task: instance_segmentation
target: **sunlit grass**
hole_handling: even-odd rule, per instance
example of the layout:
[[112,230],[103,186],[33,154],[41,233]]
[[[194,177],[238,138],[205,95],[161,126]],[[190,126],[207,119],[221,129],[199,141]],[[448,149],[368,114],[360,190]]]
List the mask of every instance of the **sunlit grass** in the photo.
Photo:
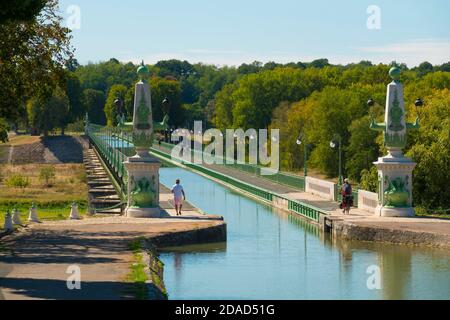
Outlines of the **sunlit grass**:
[[[50,165],[44,164],[29,164],[25,165],[1,165],[0,169],[3,180],[0,184],[0,204],[19,204],[23,203],[30,204],[33,202],[45,204],[53,204],[76,201],[79,202],[86,202],[87,198],[87,189],[85,169],[82,164],[60,164],[52,165],[55,169],[55,177],[48,186],[39,178],[40,170]],[[6,182],[9,177],[17,174],[27,178],[29,182],[29,186],[23,189],[19,188],[6,186]]]
[[[61,208],[37,208],[38,217],[41,222],[50,221],[56,221],[65,220],[69,218],[71,209],[69,205]],[[14,208],[16,208],[20,214],[20,218],[23,225],[28,225],[29,207],[18,206]],[[11,212],[14,207],[8,206],[0,205],[0,231],[3,228],[5,219],[6,211],[8,210]],[[81,204],[78,209],[80,216],[85,216],[87,211],[85,205],[81,206]]]
[[142,248],[141,243],[142,239],[138,238],[130,242],[128,246],[129,250],[133,251],[133,257],[132,262],[130,266],[130,271],[126,278],[127,281],[133,284],[132,294],[133,294],[135,299],[144,300],[148,299],[148,292],[146,283],[148,279],[147,273],[145,271],[146,266],[143,260]]

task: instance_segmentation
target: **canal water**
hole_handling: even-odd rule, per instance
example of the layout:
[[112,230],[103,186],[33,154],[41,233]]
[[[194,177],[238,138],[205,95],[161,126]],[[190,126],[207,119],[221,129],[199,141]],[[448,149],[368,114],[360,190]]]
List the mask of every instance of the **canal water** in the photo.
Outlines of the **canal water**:
[[[178,168],[161,168],[161,183],[171,187],[177,177],[181,179],[189,201],[207,213],[223,215],[227,223],[228,243],[164,249],[161,254],[161,260],[165,263],[164,280],[170,299],[212,299],[216,300],[229,299],[432,299],[450,299],[450,251],[407,246],[343,241],[332,244],[327,236],[319,233],[317,227],[303,220],[245,197],[195,173]],[[378,282],[376,276],[379,270],[381,276]]]

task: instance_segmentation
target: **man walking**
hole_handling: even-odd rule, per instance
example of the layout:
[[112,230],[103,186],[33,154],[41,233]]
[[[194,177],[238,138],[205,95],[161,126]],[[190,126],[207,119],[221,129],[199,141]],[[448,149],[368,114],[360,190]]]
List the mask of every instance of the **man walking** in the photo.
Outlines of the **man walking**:
[[180,183],[180,179],[178,179],[177,178],[176,183],[172,188],[172,190],[171,190],[174,196],[175,209],[176,209],[177,216],[180,215],[182,215],[181,211],[183,202],[183,200],[186,200],[186,198],[184,190]]

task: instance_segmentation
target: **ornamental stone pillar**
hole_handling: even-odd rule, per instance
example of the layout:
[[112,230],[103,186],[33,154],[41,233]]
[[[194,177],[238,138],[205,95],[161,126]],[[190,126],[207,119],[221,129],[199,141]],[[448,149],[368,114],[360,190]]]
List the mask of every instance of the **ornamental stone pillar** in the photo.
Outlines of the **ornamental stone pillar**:
[[134,113],[132,127],[132,133],[133,141],[136,151],[136,155],[127,159],[124,164],[127,171],[128,181],[128,200],[125,212],[127,217],[142,218],[151,218],[160,217],[159,196],[159,174],[160,162],[156,159],[150,156],[149,149],[152,145],[154,137],[150,86],[145,80],[149,74],[148,68],[142,63],[137,71],[140,81],[135,85]]
[[387,86],[387,97],[384,123],[376,123],[372,119],[371,129],[384,132],[384,144],[388,151],[388,155],[380,158],[374,163],[378,170],[378,205],[376,209],[376,215],[384,217],[410,217],[416,215],[412,206],[412,201],[413,177],[412,172],[416,165],[411,159],[404,156],[402,150],[406,146],[407,140],[407,129],[415,129],[419,128],[419,123],[418,118],[414,124],[406,122],[404,101],[403,94],[403,85],[399,82],[400,74],[400,69],[394,66],[389,73],[393,81]]

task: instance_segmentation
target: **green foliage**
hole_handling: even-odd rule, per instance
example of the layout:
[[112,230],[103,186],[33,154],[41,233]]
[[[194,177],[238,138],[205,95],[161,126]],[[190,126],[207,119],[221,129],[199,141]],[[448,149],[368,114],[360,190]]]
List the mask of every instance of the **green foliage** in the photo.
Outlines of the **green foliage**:
[[450,195],[448,192],[448,183],[450,180],[450,92],[448,88],[441,90],[435,90],[432,95],[425,98],[426,104],[424,108],[420,111],[421,125],[417,135],[413,137],[413,144],[407,155],[413,158],[417,163],[414,173],[414,194],[415,204],[426,208],[441,209],[446,209],[450,208]]
[[378,172],[376,167],[372,166],[369,170],[364,168],[361,172],[361,176],[360,187],[361,189],[373,192],[377,192],[378,186]]
[[52,166],[41,167],[39,174],[39,180],[43,181],[47,187],[51,186],[51,182],[55,177],[55,168],[56,167]]
[[66,94],[69,100],[69,107],[68,114],[64,121],[61,124],[63,130],[65,125],[71,122],[74,122],[83,118],[85,113],[85,109],[83,103],[83,94],[80,82],[78,78],[74,73],[70,72],[66,72],[66,86],[65,88]]
[[59,127],[63,129],[66,126],[70,108],[70,103],[66,93],[59,87],[54,90],[53,95],[49,98],[38,97],[33,99],[28,102],[27,107],[28,119],[30,124],[33,128],[34,133],[43,133],[46,137],[49,132]]
[[6,22],[15,21],[27,21],[31,20],[42,10],[45,5],[47,1],[45,0],[24,0],[20,1],[16,1],[0,2],[0,25]]
[[170,103],[170,109],[168,110],[170,119],[169,120],[170,125],[176,126],[180,126],[184,125],[184,120],[183,122],[184,115],[181,108],[181,90],[180,83],[175,79],[168,78],[152,77],[150,82],[152,93],[152,99],[153,121],[162,121],[163,117],[167,110],[163,110],[162,101],[167,97]]
[[75,74],[79,79],[83,90],[88,89],[92,89],[102,91],[106,96],[111,87],[117,84],[121,84],[127,87],[132,87],[137,80],[136,69],[137,71],[137,66],[132,63],[123,64],[115,59],[110,59],[109,61],[96,64],[91,63],[76,69]]
[[127,87],[124,85],[118,84],[112,86],[109,91],[104,110],[106,117],[108,126],[116,126],[118,122],[117,121],[117,117],[119,113],[118,107],[114,104],[114,101],[118,98],[119,98],[123,101],[124,101],[126,93],[127,93]]
[[[218,94],[216,97],[216,125],[221,128],[227,127],[256,128],[268,128],[273,110],[283,101],[288,101],[292,102],[297,101],[308,96],[314,91],[320,89],[323,85],[320,75],[316,73],[311,69],[307,70],[302,70],[290,68],[278,68],[274,70],[263,71],[259,73],[247,75],[237,80],[233,87],[227,86],[225,90],[229,90],[230,96]],[[228,117],[224,119],[218,117],[221,115],[227,114],[231,116],[230,122],[224,122]]]
[[368,124],[370,123],[370,117],[367,115],[352,121],[348,129],[349,135],[349,141],[348,146],[345,151],[347,160],[345,164],[346,174],[350,179],[359,181],[363,170],[367,170],[373,167],[373,162],[376,161],[379,155],[379,146],[376,142],[376,140],[378,133],[370,129]]
[[28,178],[23,176],[24,175],[18,174],[17,173],[10,176],[5,180],[5,184],[9,187],[19,188],[24,189],[29,186],[30,183]]
[[[24,101],[36,96],[47,97],[51,95],[54,88],[64,82],[64,68],[68,61],[73,58],[69,30],[61,25],[61,19],[57,6],[57,0],[37,1],[26,0],[28,1],[12,1],[2,2],[0,9],[0,42],[2,46],[0,53],[0,117],[12,122],[26,117],[26,113]],[[45,9],[41,10],[44,3]]]
[[93,89],[84,89],[82,96],[82,102],[84,106],[84,110],[88,112],[89,121],[93,123],[102,125],[106,125],[106,118],[104,110],[105,102],[106,102],[105,95],[102,91]]
[[1,118],[0,119],[0,142],[5,143],[8,141],[8,134],[9,126],[5,119]]

